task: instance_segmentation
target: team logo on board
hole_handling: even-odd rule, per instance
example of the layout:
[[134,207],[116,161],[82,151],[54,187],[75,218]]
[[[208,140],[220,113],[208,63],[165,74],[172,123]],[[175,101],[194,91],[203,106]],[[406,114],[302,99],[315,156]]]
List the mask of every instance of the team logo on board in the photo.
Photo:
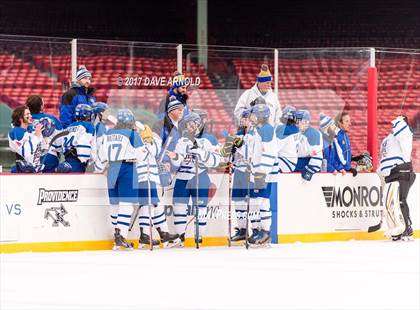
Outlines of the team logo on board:
[[52,220],[52,226],[55,227],[59,226],[59,224],[61,224],[65,227],[71,226],[70,225],[70,223],[64,219],[64,216],[68,213],[63,204],[60,204],[60,207],[53,207],[45,209],[44,218],[48,220],[50,217]]
[[43,188],[40,188],[38,198],[37,205],[42,205],[43,203],[68,202],[77,202],[78,198],[78,190],[47,190]]

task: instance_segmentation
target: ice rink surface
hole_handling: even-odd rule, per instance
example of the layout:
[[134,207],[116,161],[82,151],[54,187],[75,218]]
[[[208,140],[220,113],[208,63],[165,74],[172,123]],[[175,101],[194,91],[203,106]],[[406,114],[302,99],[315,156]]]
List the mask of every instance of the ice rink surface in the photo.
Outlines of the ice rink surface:
[[95,251],[48,253],[21,253],[0,255],[0,309],[220,309],[420,309],[420,241],[409,242],[363,241],[317,243],[298,243],[273,246],[267,249],[245,249],[241,247],[229,248],[225,247],[194,249],[136,250],[129,252]]

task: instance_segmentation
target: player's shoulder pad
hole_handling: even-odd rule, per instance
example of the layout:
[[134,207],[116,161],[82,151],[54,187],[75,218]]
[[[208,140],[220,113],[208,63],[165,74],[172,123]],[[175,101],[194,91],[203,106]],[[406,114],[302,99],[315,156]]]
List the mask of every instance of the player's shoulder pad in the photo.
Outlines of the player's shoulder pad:
[[27,131],[27,130],[21,127],[13,127],[9,132],[9,136],[11,140],[18,140],[18,141],[22,140],[24,136]]
[[80,121],[78,125],[84,127],[86,131],[86,133],[88,133],[94,135],[95,133],[95,129],[93,123],[86,121],[82,121],[81,123]]
[[262,126],[258,128],[257,129],[258,134],[261,136],[262,142],[271,142],[273,139],[274,134],[274,130],[273,126],[267,123]]
[[293,125],[286,125],[282,124],[282,125],[277,126],[276,131],[276,137],[279,139],[284,139],[291,135],[298,133],[299,133],[299,129],[297,126]]
[[129,135],[131,144],[136,148],[143,146],[144,144],[140,136],[137,131],[128,129],[124,129],[127,130]]
[[304,136],[306,136],[309,144],[312,145],[319,145],[321,142],[321,133],[316,129],[312,127],[310,127],[304,132]]
[[99,122],[96,126],[95,133],[96,131],[96,136],[99,137],[103,136],[106,132],[106,127],[103,123]]

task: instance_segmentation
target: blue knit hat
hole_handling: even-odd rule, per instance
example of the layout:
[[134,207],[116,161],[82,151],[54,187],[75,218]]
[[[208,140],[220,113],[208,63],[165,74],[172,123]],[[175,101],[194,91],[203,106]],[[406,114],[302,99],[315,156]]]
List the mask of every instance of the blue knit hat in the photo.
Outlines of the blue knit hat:
[[167,113],[169,113],[174,110],[178,108],[184,109],[184,104],[178,100],[173,96],[171,97],[170,97],[167,109]]
[[272,81],[272,77],[268,67],[266,64],[262,64],[260,72],[257,77],[257,82],[261,83],[266,82]]
[[178,88],[183,86],[187,86],[186,85],[187,80],[186,82],[185,76],[178,72],[175,72],[172,81],[172,85],[174,88]]
[[333,122],[333,120],[328,116],[322,113],[320,115],[320,129],[322,130],[330,126]]
[[76,79],[78,81],[84,78],[89,77],[91,78],[92,76],[90,72],[89,72],[85,66],[80,66],[78,72],[77,70]]

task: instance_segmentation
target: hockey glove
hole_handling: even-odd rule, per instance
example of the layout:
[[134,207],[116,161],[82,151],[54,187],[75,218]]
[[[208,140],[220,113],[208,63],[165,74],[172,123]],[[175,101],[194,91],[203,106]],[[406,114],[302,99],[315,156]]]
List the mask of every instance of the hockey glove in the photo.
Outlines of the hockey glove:
[[140,133],[142,140],[146,143],[151,144],[153,141],[153,136],[152,131],[148,125],[144,125],[144,129],[140,131]]
[[254,181],[255,189],[259,190],[260,189],[265,189],[266,187],[266,174],[257,172],[254,176]]
[[227,136],[226,139],[226,141],[221,150],[221,154],[223,157],[227,157],[231,155],[234,151],[234,144],[236,137],[237,136]]
[[313,174],[313,173],[306,169],[303,171],[302,171],[301,175],[303,179],[307,181],[311,181]]
[[348,171],[352,173],[353,177],[356,177],[358,173],[356,169],[354,168],[350,168]]

